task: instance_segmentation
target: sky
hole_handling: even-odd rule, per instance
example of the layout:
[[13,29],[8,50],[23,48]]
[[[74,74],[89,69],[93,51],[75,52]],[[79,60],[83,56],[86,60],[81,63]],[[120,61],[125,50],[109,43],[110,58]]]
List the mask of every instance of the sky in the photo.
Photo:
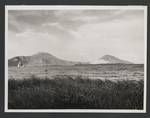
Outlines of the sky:
[[8,13],[8,58],[11,58],[15,56],[27,56],[32,55],[39,52],[47,52],[59,58],[72,61],[76,61],[91,62],[97,60],[101,57],[105,55],[112,55],[122,59],[130,61],[134,63],[144,63],[144,10],[123,10],[115,9],[113,10],[109,9],[101,10],[9,10]]

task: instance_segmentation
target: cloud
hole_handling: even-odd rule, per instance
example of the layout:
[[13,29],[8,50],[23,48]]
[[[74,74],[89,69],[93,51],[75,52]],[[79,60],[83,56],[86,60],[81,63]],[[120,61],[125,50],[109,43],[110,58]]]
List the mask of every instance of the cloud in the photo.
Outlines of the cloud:
[[15,55],[30,55],[35,53],[39,51],[45,51],[54,54],[54,55],[64,59],[76,61],[90,61],[95,60],[106,54],[111,54],[115,56],[135,62],[139,63],[143,63],[144,59],[144,14],[143,10],[35,10],[37,11],[32,10],[22,11],[24,10],[19,11],[15,10],[10,10],[8,15],[9,43],[9,56],[11,57]]
[[18,33],[23,32],[29,29],[31,30],[35,30],[42,27],[43,25],[56,23],[60,25],[66,29],[71,30],[76,30],[81,26],[88,23],[96,23],[94,22],[102,23],[114,20],[124,20],[129,18],[131,19],[135,17],[137,16],[135,15],[143,15],[143,11],[133,10],[68,10],[40,10],[36,11],[32,10],[22,11],[15,10],[11,10],[7,13],[9,13],[9,26],[9,30]]

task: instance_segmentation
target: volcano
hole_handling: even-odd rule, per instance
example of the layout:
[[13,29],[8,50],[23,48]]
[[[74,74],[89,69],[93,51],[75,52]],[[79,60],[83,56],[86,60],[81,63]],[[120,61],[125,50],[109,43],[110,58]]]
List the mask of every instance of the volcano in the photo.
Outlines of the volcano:
[[111,55],[105,55],[103,56],[97,60],[92,63],[94,64],[133,64],[133,63],[126,60],[123,60]]

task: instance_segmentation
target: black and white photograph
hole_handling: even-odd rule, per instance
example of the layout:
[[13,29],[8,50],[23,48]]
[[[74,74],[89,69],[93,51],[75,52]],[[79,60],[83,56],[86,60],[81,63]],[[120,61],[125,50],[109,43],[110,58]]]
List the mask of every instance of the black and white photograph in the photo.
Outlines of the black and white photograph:
[[147,6],[68,6],[54,6],[50,5],[44,6],[13,6],[9,5],[5,7],[5,91],[5,112],[84,112],[99,113],[103,112],[118,113],[146,113],[146,89],[147,79],[146,75],[147,59],[146,53],[147,37]]

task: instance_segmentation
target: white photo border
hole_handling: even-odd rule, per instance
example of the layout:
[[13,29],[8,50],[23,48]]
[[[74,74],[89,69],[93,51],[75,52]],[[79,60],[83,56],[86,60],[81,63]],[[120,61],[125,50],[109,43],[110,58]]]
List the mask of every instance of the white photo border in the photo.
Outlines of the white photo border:
[[[147,6],[145,5],[136,5],[114,6],[108,6],[110,5],[105,6],[99,5],[95,6],[89,5],[67,5],[6,5],[5,8],[5,107],[4,111],[7,112],[28,112],[37,113],[35,112],[42,113],[146,113],[146,109],[147,85]],[[143,110],[122,109],[83,109],[37,109],[8,109],[8,56],[7,52],[8,34],[8,11],[11,10],[59,10],[71,10],[69,9],[77,10],[87,10],[91,9],[95,10],[100,9],[106,10],[107,9],[111,9],[132,10],[144,10],[144,48],[145,46],[144,53],[145,58],[144,67],[144,93],[143,98],[144,96],[143,103]]]

